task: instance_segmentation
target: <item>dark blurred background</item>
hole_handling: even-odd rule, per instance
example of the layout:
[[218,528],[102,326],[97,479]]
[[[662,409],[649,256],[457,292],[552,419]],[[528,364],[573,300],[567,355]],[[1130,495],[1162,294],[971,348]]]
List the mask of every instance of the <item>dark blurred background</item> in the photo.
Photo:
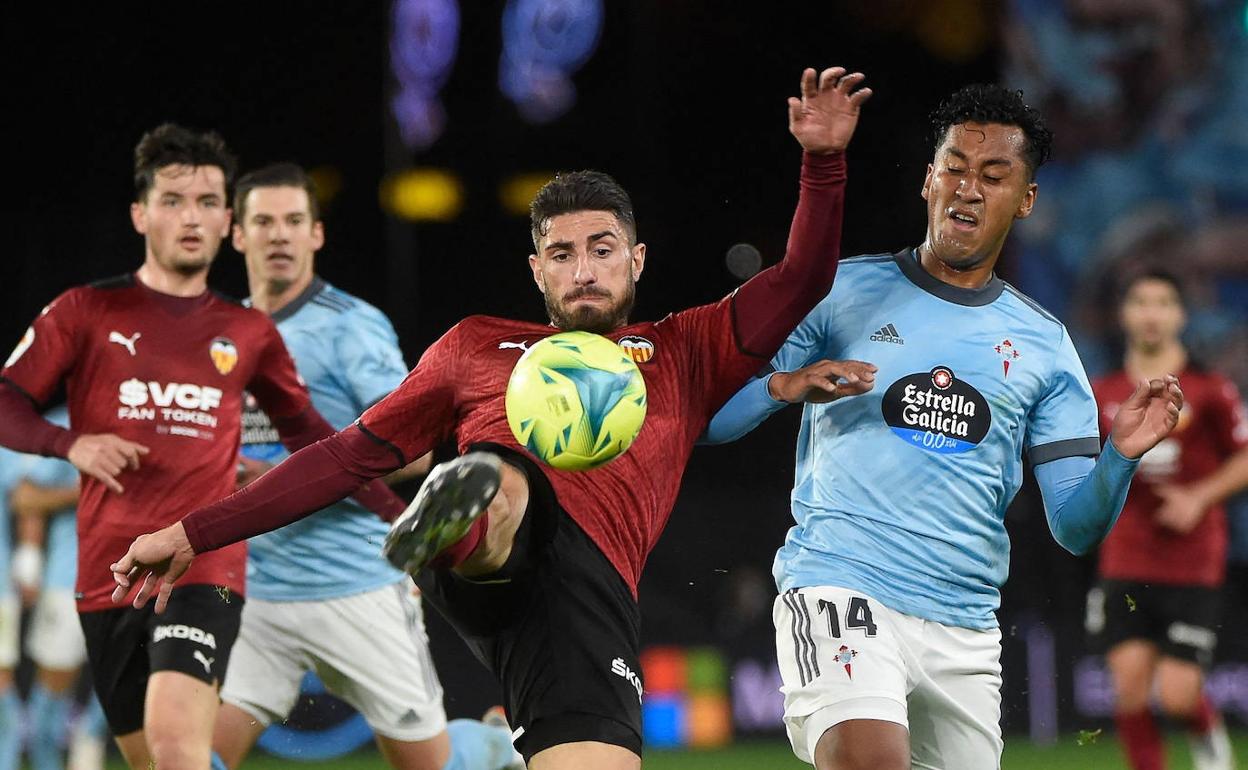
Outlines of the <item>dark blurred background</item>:
[[[854,3],[569,0],[394,0],[390,2],[218,3],[192,6],[99,4],[4,11],[5,108],[9,133],[0,338],[15,341],[44,303],[71,285],[136,269],[144,249],[128,220],[132,150],[141,133],[166,119],[221,131],[247,167],[289,159],[313,168],[324,194],[328,243],[317,262],[324,278],[384,309],[395,322],[409,362],[461,316],[478,313],[541,319],[543,310],[524,261],[530,250],[527,219],[515,205],[556,170],[591,167],[611,172],[631,191],[649,258],[634,317],[649,318],[718,298],[740,283],[724,261],[732,244],[753,243],[769,265],[781,257],[796,192],[799,149],[786,130],[785,104],[803,67],[839,64],[863,71],[874,91],[852,145],[843,254],[891,251],[920,242],[926,221],[918,193],[932,148],[925,116],[943,96],[969,81],[1006,81],[1047,112],[1058,134],[1056,162],[1041,172],[1037,215],[1016,230],[1000,272],[1069,322],[1091,374],[1117,364],[1112,314],[1105,311],[1117,274],[1142,259],[1178,264],[1195,286],[1191,345],[1248,386],[1248,66],[1248,11],[1243,0],[1051,1],[900,0]],[[788,503],[797,409],[780,414],[738,444],[697,451],[666,535],[650,559],[640,593],[648,643],[717,646],[731,667],[757,660],[765,673],[772,669],[770,560],[789,525]],[[1004,593],[1007,728],[1045,741],[1053,730],[1094,724],[1106,713],[1100,664],[1083,654],[1081,613],[1092,562],[1069,557],[1054,544],[1029,486],[1006,519],[1014,539],[1013,575]],[[465,655],[435,619],[432,623],[451,713],[470,713],[494,697],[482,675],[458,664]],[[1225,633],[1219,699],[1231,719],[1248,720],[1248,666],[1241,620],[1238,634]],[[242,260],[226,245],[210,281],[228,294],[245,294]],[[1237,559],[1248,560],[1248,526],[1238,527]],[[733,691],[742,703],[764,697],[764,688]],[[738,730],[767,729],[767,720],[739,720]]]

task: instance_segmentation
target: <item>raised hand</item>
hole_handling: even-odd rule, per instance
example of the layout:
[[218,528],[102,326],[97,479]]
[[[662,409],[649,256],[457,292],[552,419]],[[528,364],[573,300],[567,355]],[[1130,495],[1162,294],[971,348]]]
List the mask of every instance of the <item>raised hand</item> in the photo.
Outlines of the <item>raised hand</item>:
[[78,437],[69,448],[67,458],[79,471],[102,482],[112,491],[119,494],[124,492],[124,486],[116,479],[125,469],[136,470],[140,467],[140,458],[149,453],[148,447],[122,438],[113,434],[86,434]]
[[175,582],[190,566],[195,554],[188,541],[181,521],[154,533],[142,535],[133,542],[125,555],[109,567],[117,584],[111,599],[116,603],[123,601],[134,581],[142,578],[142,584],[133,601],[133,607],[137,609],[145,605],[155,591],[157,595],[155,611],[161,614],[167,604]]
[[1180,534],[1187,534],[1195,528],[1203,518],[1209,504],[1192,486],[1168,485],[1155,485],[1154,490],[1161,502],[1154,515],[1154,519],[1163,526]]
[[838,361],[823,360],[791,372],[778,372],[769,379],[768,386],[770,395],[777,400],[792,403],[825,403],[849,396],[859,395],[873,388],[877,367],[868,363],[854,360]]
[[1129,459],[1137,459],[1152,448],[1170,433],[1177,424],[1183,404],[1183,395],[1178,378],[1167,374],[1164,378],[1140,382],[1135,390],[1121,406],[1114,417],[1109,439],[1120,454]]
[[803,71],[800,84],[801,98],[793,97],[788,98],[789,130],[807,152],[822,154],[845,150],[856,128],[861,105],[873,94],[870,88],[855,89],[866,77],[861,73],[848,73],[844,67],[833,67],[825,70],[816,77],[816,70],[809,68]]

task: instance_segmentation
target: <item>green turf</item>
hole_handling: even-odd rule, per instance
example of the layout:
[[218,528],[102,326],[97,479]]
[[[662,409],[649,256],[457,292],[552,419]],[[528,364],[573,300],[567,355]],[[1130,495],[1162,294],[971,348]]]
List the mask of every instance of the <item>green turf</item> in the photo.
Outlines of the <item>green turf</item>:
[[[727,749],[697,752],[648,750],[643,766],[648,770],[800,770],[809,766],[796,760],[784,741],[741,743]],[[1129,770],[1112,735],[1104,732],[1094,743],[1079,746],[1075,736],[1065,736],[1055,747],[1035,747],[1023,738],[1008,738],[1002,770]],[[337,770],[383,770],[386,766],[375,752],[366,752],[323,762],[298,762],[276,759],[257,752],[242,766],[246,770],[298,770],[302,768],[333,768]],[[1182,736],[1171,736],[1168,748],[1168,770],[1190,770],[1191,765]],[[1236,756],[1242,761],[1248,758],[1248,731],[1234,734]],[[124,770],[124,765],[115,758],[108,766],[109,770]]]

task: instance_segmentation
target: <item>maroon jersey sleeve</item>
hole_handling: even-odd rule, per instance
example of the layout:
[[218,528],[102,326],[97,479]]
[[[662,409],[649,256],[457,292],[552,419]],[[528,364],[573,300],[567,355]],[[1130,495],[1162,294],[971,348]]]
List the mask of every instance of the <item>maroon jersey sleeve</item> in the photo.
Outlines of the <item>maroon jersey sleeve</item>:
[[83,314],[83,306],[86,302],[86,290],[80,287],[65,292],[48,305],[34,321],[7,360],[2,375],[4,379],[15,385],[38,403],[42,404],[52,395],[73,366],[78,350],[78,330]]
[[742,350],[762,359],[771,359],[797,325],[831,289],[839,257],[843,205],[846,177],[845,154],[838,152],[825,155],[804,154],[800,176],[798,204],[793,217],[784,259],[776,265],[761,272],[737,290],[733,302],[733,320],[738,345]]
[[1214,375],[1211,379],[1209,406],[1213,416],[1211,423],[1215,428],[1215,439],[1221,452],[1226,456],[1234,454],[1248,446],[1248,414],[1238,391],[1231,381],[1219,375]]
[[257,367],[247,389],[256,399],[261,408],[267,413],[277,427],[280,421],[298,416],[309,408],[311,402],[306,386],[298,374],[294,363],[275,325],[266,318],[262,318],[267,327],[265,341]]
[[415,367],[394,391],[365,412],[357,422],[361,430],[390,448],[402,467],[452,436],[457,420],[456,383],[469,374],[463,370],[465,350],[470,346],[465,338],[471,335],[471,319],[456,325],[426,350]]

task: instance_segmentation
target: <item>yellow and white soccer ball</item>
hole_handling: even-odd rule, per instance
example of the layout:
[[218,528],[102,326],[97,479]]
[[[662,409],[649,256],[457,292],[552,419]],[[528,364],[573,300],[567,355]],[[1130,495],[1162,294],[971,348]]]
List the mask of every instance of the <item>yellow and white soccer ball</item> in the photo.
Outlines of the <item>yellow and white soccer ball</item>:
[[586,332],[559,332],[532,345],[518,360],[509,381],[504,404],[508,423],[517,441],[541,460],[561,470],[585,470],[601,466],[623,453],[636,438],[645,420],[647,402],[645,382],[633,358],[608,338]]

